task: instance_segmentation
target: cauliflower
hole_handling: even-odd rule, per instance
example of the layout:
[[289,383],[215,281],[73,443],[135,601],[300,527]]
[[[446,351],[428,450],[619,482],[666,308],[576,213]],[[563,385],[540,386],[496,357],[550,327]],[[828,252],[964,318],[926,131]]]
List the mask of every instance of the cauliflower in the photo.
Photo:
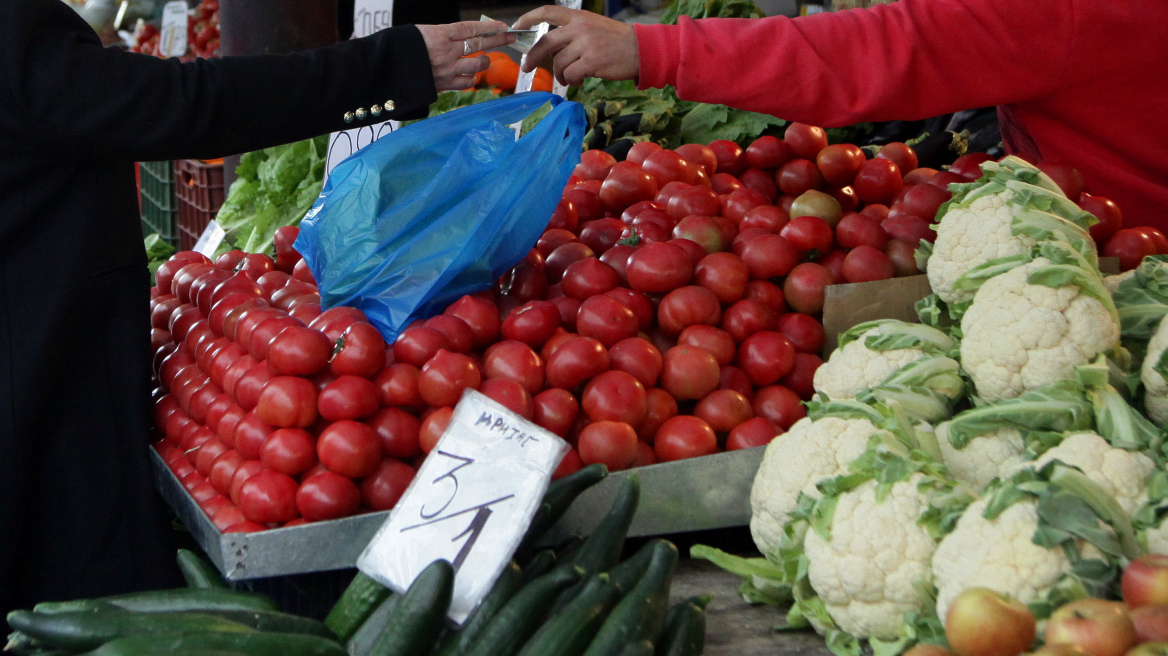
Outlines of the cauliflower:
[[927,262],[926,270],[932,290],[949,305],[970,300],[974,292],[961,288],[958,282],[966,273],[993,260],[1024,255],[1042,240],[1058,239],[1074,244],[1082,252],[1093,251],[1094,247],[1086,228],[1095,220],[1065,197],[1048,177],[1016,157],[983,165],[984,176],[976,182],[958,187],[954,196],[939,212],[936,238]]
[[1115,294],[1123,283],[1135,277],[1136,271],[1137,270],[1134,269],[1118,274],[1104,276],[1103,281],[1106,288],[1110,293]]
[[1056,460],[1080,470],[1106,493],[1115,499],[1123,510],[1130,515],[1148,500],[1148,481],[1156,467],[1154,461],[1144,454],[1114,447],[1096,433],[1076,433],[1064,437],[1060,444],[1050,449],[1032,463],[1027,463],[1023,466],[1039,469]]
[[1021,431],[1014,427],[1007,426],[973,438],[963,449],[958,449],[952,445],[948,437],[949,424],[945,423],[937,426],[937,439],[942,455],[943,461],[954,478],[968,484],[978,491],[985,489],[995,478],[1001,477],[1025,461],[1026,452],[1025,445]]
[[1157,426],[1164,427],[1168,420],[1168,382],[1163,374],[1165,367],[1161,362],[1168,347],[1168,323],[1161,320],[1158,327],[1148,343],[1145,357],[1141,366],[1140,379],[1145,388],[1144,397],[1145,408],[1149,416]]
[[813,381],[815,390],[834,399],[853,399],[864,390],[877,386],[908,365],[931,355],[944,355],[956,349],[957,342],[942,332],[927,326],[894,320],[880,320],[857,325],[841,335],[838,347],[824,364],[816,370]]
[[819,499],[816,484],[822,479],[831,478],[846,472],[848,464],[864,452],[869,439],[878,429],[871,421],[864,419],[849,419],[827,417],[817,420],[802,418],[787,432],[778,436],[768,445],[752,486],[751,497],[752,516],[750,526],[755,543],[764,555],[777,554],[783,535],[783,528],[797,504],[800,492]]
[[921,610],[924,604],[919,585],[931,583],[930,561],[937,543],[918,521],[930,505],[927,490],[921,491],[925,476],[919,473],[893,485],[884,498],[877,500],[877,481],[871,480],[840,496],[834,510],[828,540],[815,531],[808,531],[804,541],[804,551],[809,561],[808,575],[811,586],[824,602],[831,617],[840,629],[856,637],[892,639],[897,636],[903,613]]
[[1120,332],[1115,310],[1097,272],[1072,263],[1052,262],[1047,256],[1072,260],[1077,256],[1068,249],[1058,249],[1049,244],[1044,246],[1040,257],[986,281],[977,292],[961,323],[963,338],[960,349],[962,363],[982,399],[989,402],[1010,398],[1074,376],[1075,367],[1089,363],[1097,355],[1117,347]]

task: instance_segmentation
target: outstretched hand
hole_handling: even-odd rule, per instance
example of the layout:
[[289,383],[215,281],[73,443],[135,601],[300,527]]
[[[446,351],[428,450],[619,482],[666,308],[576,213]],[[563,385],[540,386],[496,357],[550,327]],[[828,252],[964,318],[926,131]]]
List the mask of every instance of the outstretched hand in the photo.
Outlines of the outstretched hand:
[[[466,53],[475,53],[513,43],[516,37],[512,34],[504,34],[509,26],[499,21],[466,21],[441,25],[418,25],[427,49],[437,90],[441,91],[466,89],[473,85],[475,74],[485,71],[490,63],[486,56],[466,57]],[[480,36],[487,33],[497,33],[492,36]]]
[[550,56],[554,56],[554,74],[562,84],[579,85],[587,76],[616,80],[636,79],[639,74],[638,46],[633,26],[589,12],[550,5],[538,8],[522,16],[514,27],[518,29],[526,29],[543,22],[560,26],[540,39],[527,55],[525,70],[530,71]]

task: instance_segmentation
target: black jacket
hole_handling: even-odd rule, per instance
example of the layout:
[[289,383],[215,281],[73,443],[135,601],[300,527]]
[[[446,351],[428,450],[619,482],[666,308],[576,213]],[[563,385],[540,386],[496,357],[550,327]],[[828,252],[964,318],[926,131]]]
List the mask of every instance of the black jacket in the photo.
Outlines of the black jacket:
[[134,181],[133,161],[221,157],[344,129],[344,113],[392,100],[397,110],[380,118],[420,118],[437,95],[421,34],[413,26],[390,29],[368,38],[295,55],[202,61],[186,64],[102,48],[94,32],[60,0],[0,0],[0,614],[40,601],[161,587],[174,582],[174,554],[151,481],[146,452],[150,431],[148,281]]

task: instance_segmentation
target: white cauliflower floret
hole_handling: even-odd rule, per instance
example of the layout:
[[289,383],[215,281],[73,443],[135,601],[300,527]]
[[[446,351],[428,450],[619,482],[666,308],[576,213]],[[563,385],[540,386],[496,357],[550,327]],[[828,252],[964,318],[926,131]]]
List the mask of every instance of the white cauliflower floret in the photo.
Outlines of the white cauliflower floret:
[[1164,427],[1168,420],[1168,382],[1155,368],[1168,345],[1168,322],[1161,320],[1147,347],[1147,351],[1141,367],[1141,373],[1140,378],[1145,388],[1144,402],[1148,416],[1157,426]]
[[814,389],[834,399],[851,399],[864,390],[879,385],[894,373],[911,363],[929,355],[921,349],[911,348],[877,351],[868,349],[864,342],[867,337],[879,333],[880,328],[873,328],[843,347],[833,351],[829,359],[816,370],[813,380]]
[[989,402],[1009,398],[1072,377],[1076,366],[1087,364],[1099,354],[1113,348],[1119,340],[1119,327],[1108,308],[1073,284],[1057,288],[1027,283],[1027,275],[1033,271],[1051,264],[1046,258],[1037,258],[1033,261],[985,281],[962,319],[963,340],[960,347],[963,366],[972,379],[980,396]]
[[1168,521],[1163,521],[1158,527],[1154,527],[1145,531],[1145,536],[1148,552],[1152,554],[1164,555],[1168,555]]
[[869,481],[839,497],[831,525],[831,541],[826,540],[814,531],[807,531],[804,543],[804,551],[809,560],[809,581],[840,629],[855,637],[895,638],[904,613],[921,610],[924,601],[914,584],[918,582],[929,583],[932,579],[930,564],[937,543],[917,521],[929,507],[929,498],[917,488],[925,476],[917,474],[906,480],[894,484],[885,499],[876,502],[876,481]]
[[1056,460],[1080,470],[1107,494],[1115,499],[1126,514],[1131,515],[1148,500],[1147,482],[1155,469],[1155,462],[1145,454],[1113,447],[1099,435],[1092,433],[1077,433],[1064,437],[1060,444],[1048,450],[1034,462],[1025,464],[1037,470]]
[[1105,276],[1103,279],[1104,284],[1108,292],[1114,294],[1122,283],[1132,278],[1136,275],[1136,269],[1133,269],[1117,274]]
[[944,463],[954,478],[968,484],[978,491],[983,490],[993,479],[1002,477],[1025,460],[1025,446],[1021,433],[1018,429],[1010,427],[1001,428],[973,439],[962,449],[954,448],[948,437],[948,422],[937,427],[937,439]]
[[826,417],[816,421],[806,418],[800,420],[787,432],[778,436],[768,445],[762,462],[754,480],[751,493],[752,517],[750,527],[755,543],[763,554],[776,554],[783,538],[783,528],[795,508],[801,492],[818,499],[820,495],[815,485],[822,480],[844,474],[849,464],[864,452],[870,436],[878,429],[867,419],[846,419]]
[[946,303],[952,304],[972,299],[973,292],[953,290],[954,282],[969,270],[990,260],[1025,253],[1038,242],[1026,235],[1016,236],[1011,231],[1013,212],[1007,201],[1014,193],[1007,189],[1001,193],[978,198],[967,206],[955,206],[945,213],[937,227],[937,237],[927,267],[927,273],[931,288]]
[[[971,504],[958,521],[954,530],[941,541],[932,558],[933,578],[938,590],[937,615],[943,619],[952,600],[964,590],[973,587],[985,587],[1014,598],[1027,605],[1046,596],[1065,573],[1071,572],[1072,566],[1062,549],[1050,549],[1034,544],[1032,540],[1039,523],[1036,500],[1028,499],[1014,503],[992,521],[983,517],[988,500],[982,499]],[[1079,546],[1084,558],[1097,558],[1102,556],[1093,546],[1080,541]]]

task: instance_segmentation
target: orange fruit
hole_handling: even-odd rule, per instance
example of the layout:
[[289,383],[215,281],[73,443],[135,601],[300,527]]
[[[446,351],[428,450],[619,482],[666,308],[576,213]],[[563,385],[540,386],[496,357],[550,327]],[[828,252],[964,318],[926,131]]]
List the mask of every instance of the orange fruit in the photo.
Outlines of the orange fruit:
[[532,87],[532,91],[552,91],[553,85],[553,79],[552,75],[547,69],[541,68],[536,68]]
[[516,85],[519,73],[519,65],[504,54],[493,52],[488,54],[491,60],[490,65],[483,75],[483,81],[489,86],[496,86],[503,90],[513,90]]

